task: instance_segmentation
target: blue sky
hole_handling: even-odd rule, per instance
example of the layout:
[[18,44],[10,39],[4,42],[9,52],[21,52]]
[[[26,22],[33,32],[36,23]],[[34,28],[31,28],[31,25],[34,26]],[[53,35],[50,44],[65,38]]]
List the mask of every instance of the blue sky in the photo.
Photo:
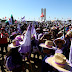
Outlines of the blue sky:
[[12,14],[15,19],[18,19],[18,16],[20,18],[24,16],[25,16],[25,17],[27,21],[30,17],[30,20],[34,20],[34,17],[36,21],[37,20],[40,18],[41,12],[41,8],[46,8],[46,19],[48,20],[52,19],[50,20],[54,20],[55,16],[57,20],[58,17],[58,19],[62,19],[63,16],[63,19],[71,18],[72,20],[72,0],[0,0],[0,18],[2,18],[6,16],[8,19],[11,15]]

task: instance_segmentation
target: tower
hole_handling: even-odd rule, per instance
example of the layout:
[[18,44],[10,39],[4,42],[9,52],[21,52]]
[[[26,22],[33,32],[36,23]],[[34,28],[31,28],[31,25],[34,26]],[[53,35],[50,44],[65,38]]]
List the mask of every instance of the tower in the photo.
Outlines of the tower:
[[[43,12],[43,7],[41,10],[41,15]],[[43,17],[41,17],[41,22],[43,19]]]
[[[41,8],[41,15],[43,12],[44,16],[44,22],[46,19],[46,8],[42,9],[44,8]],[[41,22],[43,19],[43,17],[41,17]]]

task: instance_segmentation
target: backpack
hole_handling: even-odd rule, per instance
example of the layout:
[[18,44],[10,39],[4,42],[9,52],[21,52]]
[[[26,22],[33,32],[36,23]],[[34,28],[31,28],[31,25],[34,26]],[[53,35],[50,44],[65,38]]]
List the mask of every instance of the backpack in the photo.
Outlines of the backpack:
[[15,67],[15,66],[12,62],[12,57],[10,55],[8,58],[7,56],[5,67],[6,65],[6,68],[10,71],[12,71]]

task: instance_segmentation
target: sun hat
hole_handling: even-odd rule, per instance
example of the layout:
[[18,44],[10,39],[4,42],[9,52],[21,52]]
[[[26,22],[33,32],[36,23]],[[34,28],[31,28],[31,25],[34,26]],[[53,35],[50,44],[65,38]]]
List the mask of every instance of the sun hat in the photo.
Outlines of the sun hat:
[[59,71],[66,72],[70,71],[71,72],[71,65],[70,67],[69,63],[64,55],[60,53],[55,53],[54,56],[50,57],[49,57],[44,61]]
[[52,45],[53,47],[53,41],[49,40],[46,40],[45,43],[41,43],[39,46],[44,48],[53,49]]
[[44,27],[43,32],[48,32],[50,30],[46,28],[45,29]]
[[51,35],[51,33],[46,33],[40,38],[44,40],[47,39],[45,40],[49,39],[50,41],[51,37],[50,39]]
[[22,36],[24,35],[18,35],[14,38],[17,39],[20,41],[22,41],[24,37]]
[[14,39],[11,44],[9,44],[10,49],[11,48],[15,48],[21,46],[21,41],[20,43],[18,39]]
[[50,28],[52,29],[50,30],[54,30],[58,29],[54,26]]
[[22,38],[19,36],[18,36],[14,39],[19,39],[17,40],[22,41]]
[[69,31],[68,31],[66,35],[67,35],[71,37],[72,37],[72,29]]
[[64,44],[67,42],[65,40],[61,38],[58,38],[53,41],[56,46],[59,40],[60,42],[61,40],[62,44]]
[[51,36],[51,35],[50,31],[49,33],[45,33],[44,35],[45,39],[47,36]]
[[40,31],[42,29],[38,28],[37,27],[36,31]]

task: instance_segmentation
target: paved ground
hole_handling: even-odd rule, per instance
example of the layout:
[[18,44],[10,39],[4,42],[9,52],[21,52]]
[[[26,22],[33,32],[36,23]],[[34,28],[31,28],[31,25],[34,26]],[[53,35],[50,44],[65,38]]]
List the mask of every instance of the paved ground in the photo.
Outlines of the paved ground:
[[[31,62],[30,60],[31,64],[30,65],[27,61],[25,64],[26,72],[41,72],[42,57],[40,55],[38,60],[36,55],[35,59],[33,58],[33,54],[31,54]],[[3,64],[4,64],[4,60],[3,62],[2,58],[0,58],[0,72],[2,72],[1,69],[1,65],[3,65],[3,70],[4,68],[5,72],[10,72],[12,71],[7,71],[7,70]],[[5,49],[4,51],[4,58],[5,56]],[[28,58],[25,58],[25,62],[27,59]],[[8,50],[9,50],[9,49],[8,48]],[[1,55],[1,54],[0,53],[0,55]],[[32,69],[32,70],[31,71],[31,69]]]

